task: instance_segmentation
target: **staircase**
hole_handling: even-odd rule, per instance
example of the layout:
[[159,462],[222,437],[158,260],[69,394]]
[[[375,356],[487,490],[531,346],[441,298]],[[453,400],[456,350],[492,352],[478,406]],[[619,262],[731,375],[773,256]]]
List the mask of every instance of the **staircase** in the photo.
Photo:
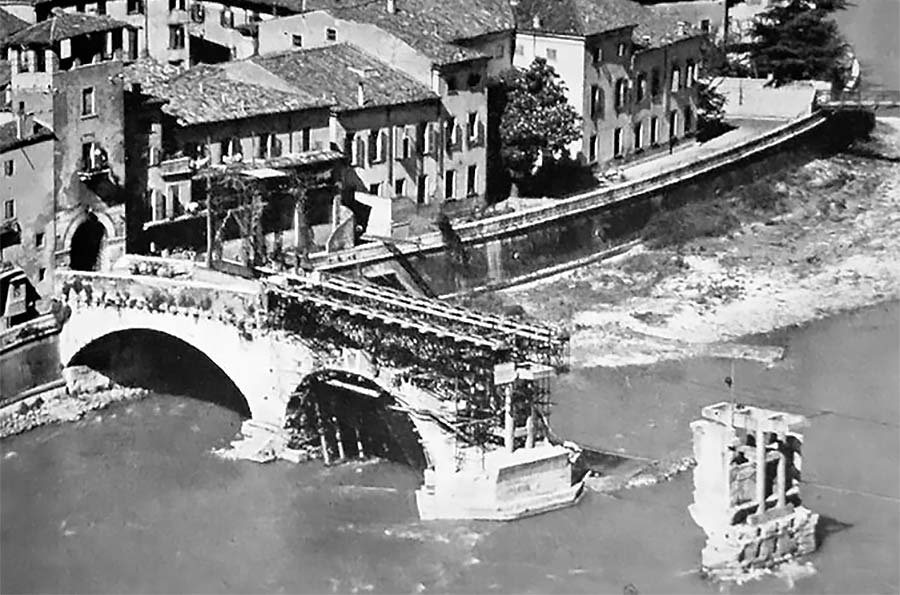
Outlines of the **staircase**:
[[391,241],[387,239],[382,239],[382,242],[386,249],[390,252],[401,267],[405,270],[422,294],[430,298],[436,298],[437,296],[416,268],[412,264],[404,253]]

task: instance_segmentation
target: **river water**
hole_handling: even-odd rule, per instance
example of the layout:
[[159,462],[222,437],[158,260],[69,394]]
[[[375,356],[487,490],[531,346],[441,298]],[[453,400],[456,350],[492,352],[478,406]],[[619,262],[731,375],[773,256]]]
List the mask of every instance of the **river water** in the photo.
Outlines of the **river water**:
[[[0,465],[2,521],[0,571],[2,592],[500,592],[619,592],[630,582],[642,592],[717,592],[720,588],[695,574],[704,537],[687,514],[692,488],[689,472],[672,482],[611,497],[590,493],[578,506],[510,524],[417,521],[413,493],[421,478],[409,468],[386,462],[353,463],[327,469],[319,463],[265,465],[220,459],[210,452],[233,438],[241,423],[238,414],[215,404],[169,396],[157,396],[91,414],[77,423],[41,429],[3,441]],[[786,361],[770,370],[747,362],[736,369],[738,399],[806,413],[812,419],[805,446],[805,503],[823,516],[824,541],[811,560],[816,572],[796,579],[794,592],[889,592],[898,590],[898,484],[900,353],[900,303],[894,302],[769,336],[787,347]],[[651,456],[689,452],[689,424],[702,406],[728,397],[721,379],[730,372],[726,361],[699,359],[617,370],[580,370],[559,379],[554,427],[564,435],[609,448],[623,448]],[[790,579],[773,576],[731,589],[743,593],[790,592]],[[612,408],[619,425],[610,426]]]
[[[692,487],[689,472],[668,483],[611,497],[589,493],[579,506],[509,524],[417,521],[413,493],[421,478],[409,468],[386,462],[348,464],[327,469],[318,463],[261,465],[220,459],[210,452],[232,440],[240,426],[239,414],[212,403],[162,395],[96,412],[73,424],[44,428],[0,442],[0,591],[7,593],[382,592],[617,593],[631,583],[641,592],[716,593],[723,589],[696,574],[703,537],[687,513]],[[735,371],[738,400],[808,414],[812,423],[806,434],[803,495],[806,505],[821,514],[822,546],[809,560],[813,569],[725,588],[736,593],[858,593],[898,591],[900,464],[900,304],[893,302],[760,338],[787,346],[786,361],[772,368],[741,362]],[[689,453],[689,425],[702,406],[727,398],[721,378],[731,373],[727,361],[696,359],[635,368],[580,370],[558,379],[553,424],[558,433],[584,443],[654,457]],[[837,19],[860,57],[867,86],[898,89],[898,0],[859,0]]]

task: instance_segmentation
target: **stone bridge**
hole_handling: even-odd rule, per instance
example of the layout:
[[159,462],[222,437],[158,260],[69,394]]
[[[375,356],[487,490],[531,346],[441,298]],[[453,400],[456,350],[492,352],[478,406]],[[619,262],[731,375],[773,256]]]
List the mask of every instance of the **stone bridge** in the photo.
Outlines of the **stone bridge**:
[[[184,346],[186,356],[209,360],[243,397],[242,410],[250,418],[241,431],[254,450],[282,454],[317,444],[326,462],[348,454],[379,454],[386,433],[396,434],[398,425],[387,418],[402,416],[424,454],[425,484],[417,494],[422,517],[514,518],[573,503],[582,487],[573,477],[569,450],[549,443],[549,384],[553,371],[566,363],[568,338],[556,328],[468,310],[439,300],[416,297],[366,282],[318,273],[301,276],[271,275],[255,282],[239,279],[220,284],[145,275],[66,272],[60,275],[57,290],[64,322],[59,341],[61,361],[66,367],[70,393],[81,389],[74,371],[106,361],[106,373],[127,376],[131,366],[151,366],[171,349]],[[128,355],[131,345],[149,333],[167,340],[141,355]],[[154,369],[152,375],[192,375],[190,364],[181,371]],[[376,425],[385,430],[376,437],[368,434]]]

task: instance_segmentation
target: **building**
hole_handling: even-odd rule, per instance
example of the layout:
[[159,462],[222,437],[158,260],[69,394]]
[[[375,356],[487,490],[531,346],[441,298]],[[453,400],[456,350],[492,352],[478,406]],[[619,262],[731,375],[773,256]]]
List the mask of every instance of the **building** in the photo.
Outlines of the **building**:
[[[43,204],[49,188],[53,198],[53,233],[41,239],[55,255],[51,267],[66,266],[81,270],[106,269],[125,249],[125,210],[124,105],[121,84],[115,82],[123,67],[123,37],[129,26],[109,17],[55,11],[48,19],[29,26],[10,36],[4,43],[10,65],[10,96],[19,122],[32,118],[44,128],[24,126],[24,130],[53,131],[52,160],[45,167],[35,169],[37,175],[27,186],[19,182],[16,199],[19,205],[26,203]],[[16,138],[14,145],[18,148],[24,140]],[[27,164],[21,162],[20,167],[23,172]],[[36,235],[27,241],[37,242]]]
[[25,273],[40,295],[49,297],[52,293],[54,218],[54,193],[53,183],[54,137],[52,132],[29,115],[21,113],[0,125],[0,205],[2,209],[0,221],[0,262],[13,264]]
[[[197,238],[206,237],[203,220],[207,191],[216,186],[216,178],[236,174],[262,179],[309,175],[319,181],[307,194],[308,223],[313,229],[314,250],[334,249],[336,227],[348,217],[351,209],[364,219],[366,210],[353,200],[357,192],[388,198],[403,196],[425,203],[430,197],[426,191],[438,174],[436,140],[441,120],[441,101],[429,88],[349,44],[341,43],[324,47],[256,56],[252,59],[209,65],[198,65],[182,73],[166,73],[166,67],[144,59],[127,69],[125,75],[135,107],[128,110],[134,117],[128,145],[138,160],[142,152],[147,153],[146,200],[142,214],[145,247],[155,251],[182,246],[200,248]],[[293,226],[291,199],[276,200],[267,195],[270,241]],[[283,184],[275,193],[291,191]]]
[[630,0],[520,0],[515,6],[518,25],[514,64],[526,69],[536,57],[545,58],[557,71],[566,87],[568,99],[582,118],[582,138],[570,146],[571,156],[586,164],[603,164],[615,159],[629,158],[669,144],[692,134],[696,129],[695,105],[696,93],[694,88],[700,63],[703,34],[686,23],[669,19],[653,7],[646,7]]
[[439,200],[450,200],[483,195],[485,191],[487,162],[486,142],[488,78],[511,67],[514,41],[514,15],[505,0],[449,0],[442,2],[427,0],[388,0],[384,2],[344,3],[334,0],[307,0],[299,5],[289,0],[279,0],[281,7],[293,6],[301,14],[261,21],[259,25],[259,49],[260,53],[331,45],[346,41],[358,45],[380,60],[405,73],[440,96],[443,111],[436,141],[438,176],[425,193]]

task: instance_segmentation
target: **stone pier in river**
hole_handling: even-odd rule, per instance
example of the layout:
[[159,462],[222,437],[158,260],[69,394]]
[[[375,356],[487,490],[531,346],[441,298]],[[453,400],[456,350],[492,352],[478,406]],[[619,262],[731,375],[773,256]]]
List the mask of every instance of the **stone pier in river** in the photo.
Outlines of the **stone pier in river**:
[[722,578],[735,578],[753,570],[769,568],[793,558],[813,552],[816,548],[815,529],[819,516],[800,504],[800,483],[802,430],[808,422],[803,416],[728,402],[703,407],[701,419],[692,423],[694,455],[697,463],[694,473],[694,503],[689,506],[691,516],[707,535],[707,542],[702,552],[702,569],[710,574]]

